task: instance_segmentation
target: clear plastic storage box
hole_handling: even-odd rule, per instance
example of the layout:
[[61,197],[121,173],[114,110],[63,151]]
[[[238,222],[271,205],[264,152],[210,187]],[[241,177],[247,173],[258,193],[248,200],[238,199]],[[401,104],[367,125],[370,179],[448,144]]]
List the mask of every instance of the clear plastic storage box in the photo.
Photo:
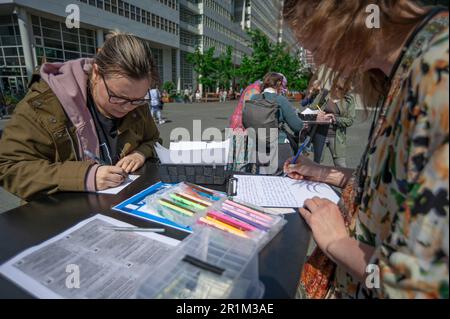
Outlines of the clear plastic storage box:
[[189,235],[164,262],[159,265],[144,281],[137,293],[137,298],[149,299],[255,299],[262,298],[264,291],[264,285],[259,281],[258,260],[258,247],[254,241],[246,240],[226,232],[221,231],[215,228],[195,225],[193,234]]
[[262,208],[234,200],[228,197],[223,193],[215,191],[189,183],[180,183],[168,188],[164,189],[157,193],[151,195],[144,200],[147,208],[155,212],[162,217],[184,227],[192,228],[193,225],[198,224],[206,225],[230,233],[243,239],[248,239],[253,241],[258,244],[258,249],[261,249],[279,232],[286,222],[282,215],[271,215],[266,213]]

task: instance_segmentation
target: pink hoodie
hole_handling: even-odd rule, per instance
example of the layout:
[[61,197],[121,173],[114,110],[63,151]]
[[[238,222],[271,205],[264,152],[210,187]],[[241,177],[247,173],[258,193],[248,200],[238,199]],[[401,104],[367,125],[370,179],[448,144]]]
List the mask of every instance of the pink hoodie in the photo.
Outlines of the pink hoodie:
[[[93,59],[83,59],[72,60],[62,63],[45,63],[41,68],[40,73],[41,77],[49,86],[58,99],[68,117],[76,129],[75,133],[77,137],[79,149],[79,154],[83,160],[91,160],[86,157],[84,150],[87,150],[99,157],[99,143],[95,125],[87,105],[87,93],[88,75],[92,67]],[[90,191],[95,190],[95,173],[98,166],[97,164],[90,169],[87,179],[87,187]]]

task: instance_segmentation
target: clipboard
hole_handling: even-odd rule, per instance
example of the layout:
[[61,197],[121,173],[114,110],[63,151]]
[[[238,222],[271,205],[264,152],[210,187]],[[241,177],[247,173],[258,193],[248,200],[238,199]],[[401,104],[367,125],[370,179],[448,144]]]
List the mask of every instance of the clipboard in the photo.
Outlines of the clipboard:
[[304,120],[303,122],[304,124],[315,125],[331,125],[332,123],[328,121],[314,121]]
[[[296,209],[299,207],[303,207],[304,201],[315,196],[319,196],[327,198],[335,203],[339,201],[339,196],[333,188],[324,183],[308,181],[301,181],[301,182],[280,176],[275,176],[261,175],[266,181],[263,180],[255,182],[241,180],[247,186],[244,186],[244,193],[238,192],[239,177],[251,178],[250,179],[259,175],[245,174],[238,174],[229,177],[227,181],[226,194],[231,199],[244,202],[247,204],[263,207],[289,208]],[[268,182],[281,190],[284,187],[293,187],[291,191],[282,194],[285,195],[280,195],[279,202],[274,204],[272,200],[265,196],[263,189],[268,190],[273,190],[270,186],[265,187],[264,183],[268,183],[267,179],[271,179],[273,178],[277,180]],[[244,194],[249,192],[254,193],[256,197],[251,200]],[[280,201],[284,203],[280,206]]]

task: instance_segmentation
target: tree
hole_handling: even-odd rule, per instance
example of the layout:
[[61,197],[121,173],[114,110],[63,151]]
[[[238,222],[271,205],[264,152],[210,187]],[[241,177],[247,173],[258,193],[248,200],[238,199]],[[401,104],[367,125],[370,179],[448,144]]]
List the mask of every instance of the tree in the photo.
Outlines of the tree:
[[216,48],[212,47],[203,53],[197,48],[194,53],[189,54],[187,57],[188,62],[192,64],[194,70],[198,76],[198,83],[200,83],[204,86],[206,90],[214,88],[216,81],[215,77],[217,68],[217,63],[216,58],[214,58],[215,49]]
[[207,91],[215,91],[215,87],[220,87],[229,88],[231,82],[235,76],[235,72],[232,60],[232,47],[227,47],[227,52],[215,58],[215,46],[202,53],[198,47],[195,52],[187,56],[188,62],[192,64],[194,70],[198,76],[198,82],[202,84]]
[[176,88],[174,83],[171,81],[165,81],[162,87],[163,91],[164,90],[170,94],[173,94]]
[[217,59],[217,67],[216,72],[217,70],[216,77],[218,86],[224,88],[229,89],[230,85],[230,82],[234,79],[235,75],[235,70],[232,59],[232,55],[233,49],[229,46],[227,49],[225,54],[221,54]]
[[241,83],[246,85],[264,77],[268,72],[279,72],[284,74],[288,81],[289,90],[301,91],[307,88],[309,82],[310,74],[306,71],[297,51],[296,55],[291,55],[285,43],[280,43],[272,44],[265,35],[258,30],[248,32],[251,40],[249,45],[253,51],[252,56],[245,56],[237,73],[241,79]]

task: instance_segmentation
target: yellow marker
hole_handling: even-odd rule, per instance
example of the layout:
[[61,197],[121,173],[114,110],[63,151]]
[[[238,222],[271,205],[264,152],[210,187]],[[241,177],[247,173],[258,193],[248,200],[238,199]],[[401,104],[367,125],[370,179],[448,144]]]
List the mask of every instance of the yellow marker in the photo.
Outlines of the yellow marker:
[[182,214],[190,217],[194,215],[194,213],[186,209],[175,205],[168,201],[163,200],[159,200],[159,202],[161,205],[171,209]]
[[211,206],[213,204],[209,202],[208,202],[197,197],[195,197],[191,195],[184,193],[182,193],[182,195],[192,200],[194,200],[198,202],[207,206]]
[[216,227],[222,230],[224,230],[241,237],[248,238],[248,236],[242,231],[234,227],[217,220],[208,216],[205,218],[202,217],[200,220],[208,224]]

